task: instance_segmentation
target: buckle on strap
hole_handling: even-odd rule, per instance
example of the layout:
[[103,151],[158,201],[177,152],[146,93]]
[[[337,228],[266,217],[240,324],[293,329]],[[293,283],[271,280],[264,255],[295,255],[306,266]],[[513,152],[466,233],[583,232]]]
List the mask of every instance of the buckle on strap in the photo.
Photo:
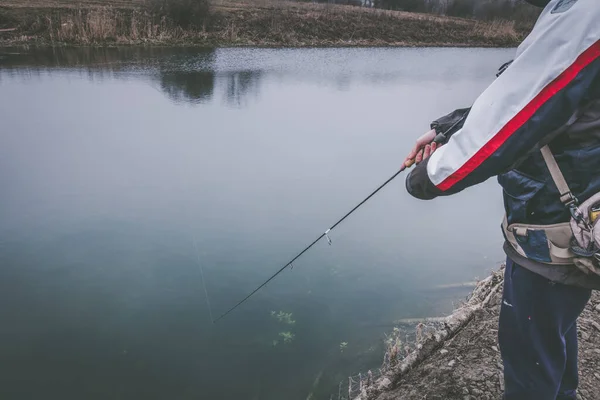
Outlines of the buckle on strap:
[[[590,228],[589,224],[588,224],[582,211],[578,208],[579,203],[577,198],[575,197],[569,192],[570,200],[564,205],[568,208],[572,218],[578,224],[583,224],[588,231]],[[561,196],[561,199],[565,196]]]
[[564,206],[568,208],[571,215],[574,220],[578,223],[582,222],[584,219],[583,213],[581,211],[578,206],[579,202],[577,198],[570,191],[560,196],[560,200],[564,205]]
[[560,199],[561,202],[567,207],[572,208],[573,206],[577,206],[579,203],[578,199],[570,191],[564,194],[561,194]]

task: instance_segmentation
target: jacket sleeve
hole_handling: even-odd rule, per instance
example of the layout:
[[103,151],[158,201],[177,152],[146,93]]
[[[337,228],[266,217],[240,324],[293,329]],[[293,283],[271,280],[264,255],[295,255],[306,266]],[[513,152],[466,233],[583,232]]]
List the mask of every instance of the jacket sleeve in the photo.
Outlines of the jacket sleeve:
[[589,90],[597,81],[600,74],[600,10],[595,0],[580,0],[564,12],[555,12],[559,0],[552,0],[544,10],[531,33],[518,48],[514,61],[476,100],[462,128],[453,135],[445,146],[438,149],[427,161],[416,166],[407,178],[407,190],[416,197],[424,199],[453,194],[508,170],[518,160],[539,149],[539,144],[546,136],[566,123],[584,101]]
[[461,129],[464,124],[464,122],[470,111],[470,108],[465,108],[463,109],[458,109],[454,111],[449,114],[439,118],[431,123],[430,127],[435,130],[437,134],[442,133],[446,133],[446,142],[441,144],[445,144],[450,137],[459,130]]

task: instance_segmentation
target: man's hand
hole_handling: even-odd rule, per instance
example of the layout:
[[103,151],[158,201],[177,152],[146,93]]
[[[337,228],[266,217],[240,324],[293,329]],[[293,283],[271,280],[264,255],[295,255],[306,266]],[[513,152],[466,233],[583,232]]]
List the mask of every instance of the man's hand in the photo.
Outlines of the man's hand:
[[415,145],[404,161],[403,167],[410,167],[414,163],[418,164],[429,157],[436,151],[436,149],[440,147],[434,140],[436,136],[436,131],[432,129],[426,133],[417,140]]

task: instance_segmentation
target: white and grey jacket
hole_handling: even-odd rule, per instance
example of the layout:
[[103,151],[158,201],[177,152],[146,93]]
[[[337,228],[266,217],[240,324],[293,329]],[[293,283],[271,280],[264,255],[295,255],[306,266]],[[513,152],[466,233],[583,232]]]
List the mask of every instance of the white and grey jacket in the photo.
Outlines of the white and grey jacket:
[[[579,0],[571,3],[571,7],[558,7],[564,2],[553,0],[546,6],[531,33],[518,48],[514,61],[478,98],[470,109],[459,110],[435,123],[433,127],[441,131],[458,115],[469,113],[463,124],[448,141],[427,160],[416,167],[407,178],[407,189],[415,197],[427,199],[454,194],[496,175],[504,191],[504,202],[509,223],[550,224],[568,221],[570,214],[560,202],[558,192],[538,150],[548,142],[575,196],[583,201],[600,191],[600,4],[595,0]],[[530,268],[557,282],[581,285],[581,278],[570,273],[576,268],[565,267],[554,269],[537,262],[517,257],[508,249],[509,257],[521,264],[530,263]],[[583,285],[600,289],[600,278],[596,281],[587,278]]]

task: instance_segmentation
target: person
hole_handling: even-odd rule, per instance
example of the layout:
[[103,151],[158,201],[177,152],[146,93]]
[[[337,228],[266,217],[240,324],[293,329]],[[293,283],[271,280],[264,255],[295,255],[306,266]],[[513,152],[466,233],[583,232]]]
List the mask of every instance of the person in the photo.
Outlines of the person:
[[[600,268],[578,269],[572,257],[559,252],[550,239],[554,227],[564,227],[577,205],[600,192],[600,22],[600,4],[595,0],[531,0],[534,5],[544,7],[532,31],[517,49],[515,58],[477,99],[470,109],[458,110],[432,123],[432,129],[420,138],[404,162],[406,166],[417,163],[406,179],[407,191],[416,198],[427,200],[455,194],[495,176],[502,187],[506,214],[504,225],[506,261],[503,298],[500,313],[498,337],[504,366],[505,399],[550,400],[575,399],[578,382],[577,355],[577,319],[591,297],[591,290],[600,289]],[[548,157],[556,161],[570,189],[568,199],[558,187],[550,170]],[[520,237],[510,226],[525,226],[524,235]],[[539,151],[547,145],[551,152],[550,156]],[[447,132],[441,141],[434,138],[442,132]],[[554,257],[557,253],[565,257],[560,263]]]

